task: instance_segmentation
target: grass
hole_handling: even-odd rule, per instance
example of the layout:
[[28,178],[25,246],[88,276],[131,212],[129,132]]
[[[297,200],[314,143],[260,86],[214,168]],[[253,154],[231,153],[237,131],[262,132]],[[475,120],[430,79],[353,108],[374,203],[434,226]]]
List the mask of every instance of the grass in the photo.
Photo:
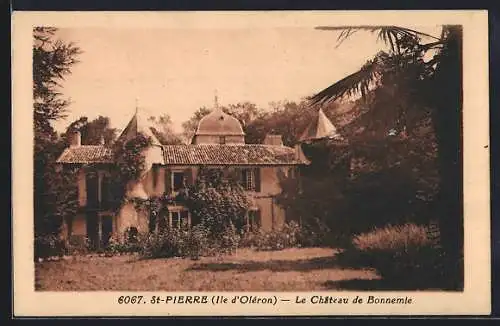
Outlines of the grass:
[[96,257],[76,257],[66,260],[36,263],[35,270],[36,290],[43,291],[246,291],[297,291],[352,290],[352,282],[357,282],[370,289],[369,283],[378,284],[380,279],[375,270],[367,268],[355,268],[342,265],[334,258],[337,251],[330,248],[296,248],[279,251],[260,252],[249,249],[240,249],[235,255],[216,257],[204,257],[198,260],[176,258],[144,260],[134,256]]

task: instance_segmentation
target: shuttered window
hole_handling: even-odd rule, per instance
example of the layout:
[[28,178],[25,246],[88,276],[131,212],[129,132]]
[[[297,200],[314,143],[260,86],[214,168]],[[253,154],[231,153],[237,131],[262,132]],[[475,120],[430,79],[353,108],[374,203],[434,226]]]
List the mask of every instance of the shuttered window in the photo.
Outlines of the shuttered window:
[[244,169],[242,170],[242,174],[241,183],[245,190],[249,191],[253,191],[260,192],[261,187],[260,183],[260,169],[258,168],[247,168],[249,169]]
[[242,170],[241,183],[245,190],[249,191],[253,191],[255,187],[254,186],[254,179],[253,170],[251,169],[244,169]]

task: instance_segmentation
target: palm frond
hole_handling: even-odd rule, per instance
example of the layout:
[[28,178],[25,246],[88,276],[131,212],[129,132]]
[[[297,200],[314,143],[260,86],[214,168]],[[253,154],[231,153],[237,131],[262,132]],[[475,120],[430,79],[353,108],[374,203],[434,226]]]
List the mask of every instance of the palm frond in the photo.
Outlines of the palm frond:
[[378,54],[374,59],[369,61],[358,71],[349,75],[311,97],[308,99],[312,105],[329,102],[348,96],[352,96],[358,94],[365,95],[369,92],[370,87],[377,79],[380,75],[381,58]]
[[429,34],[402,27],[395,26],[373,25],[358,25],[356,26],[318,26],[314,28],[318,30],[341,31],[337,39],[337,47],[341,44],[348,38],[358,31],[366,31],[378,34],[377,39],[382,41],[389,46],[394,53],[400,53],[403,41],[411,41],[417,45],[421,37],[428,37],[440,41],[440,38],[438,38]]

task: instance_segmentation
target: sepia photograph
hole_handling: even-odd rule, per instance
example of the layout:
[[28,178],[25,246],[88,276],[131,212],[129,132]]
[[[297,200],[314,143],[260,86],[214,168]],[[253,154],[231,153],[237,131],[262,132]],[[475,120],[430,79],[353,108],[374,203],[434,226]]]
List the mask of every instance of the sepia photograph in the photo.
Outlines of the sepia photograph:
[[[206,24],[136,25],[117,27],[110,18],[109,25],[32,24],[31,28],[33,147],[33,190],[33,214],[32,253],[34,292],[169,291],[171,304],[178,300],[199,303],[203,296],[178,296],[185,292],[230,292],[257,293],[280,292],[324,293],[307,299],[308,303],[343,303],[346,292],[365,293],[369,304],[402,303],[411,305],[412,299],[394,291],[463,294],[466,283],[464,201],[464,39],[467,29],[461,24],[423,20],[406,24],[336,24],[336,19],[310,19],[308,25],[224,25],[224,13]],[[266,303],[267,297],[248,297],[248,303]]]

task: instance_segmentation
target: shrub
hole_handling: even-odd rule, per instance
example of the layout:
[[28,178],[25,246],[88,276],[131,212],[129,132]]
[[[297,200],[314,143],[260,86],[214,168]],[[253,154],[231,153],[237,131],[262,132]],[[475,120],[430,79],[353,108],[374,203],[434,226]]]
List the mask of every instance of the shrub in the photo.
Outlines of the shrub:
[[377,228],[372,231],[358,235],[353,238],[353,246],[357,253],[358,262],[372,267],[377,269],[383,278],[398,283],[398,282],[405,283],[411,282],[410,286],[429,286],[442,279],[442,253],[428,236],[427,227],[408,223],[407,224],[395,226],[389,225],[383,228]]
[[243,247],[251,247],[257,250],[282,250],[282,249],[295,247],[299,245],[298,238],[299,240],[300,227],[297,222],[285,223],[281,229],[273,230],[267,232],[260,229],[256,231],[248,231],[244,232],[240,245]]
[[209,228],[203,222],[190,228],[184,226],[180,228],[170,228],[154,233],[147,235],[141,243],[141,255],[145,258],[189,257],[193,259],[197,259],[202,256],[209,256],[222,253],[233,253],[238,246],[239,237],[234,227],[228,227],[220,234],[215,236],[211,233]]
[[79,255],[88,253],[90,247],[90,243],[88,238],[86,236],[80,235],[74,235],[70,236],[67,242],[66,253],[69,255]]
[[376,228],[372,231],[358,235],[353,238],[353,243],[356,248],[361,251],[394,250],[412,250],[410,249],[431,245],[432,241],[428,237],[428,232],[426,227],[408,223],[407,224],[395,226],[389,225],[383,228]]
[[264,231],[261,229],[254,231],[244,230],[240,243],[240,247],[250,247],[259,250],[281,250],[286,248],[301,247],[308,247],[325,246],[332,242],[330,238],[331,234],[330,229],[318,221],[317,219],[316,224],[311,224],[300,226],[297,222],[293,221],[286,223],[279,229],[268,231]]
[[338,240],[332,236],[333,234],[328,226],[319,219],[317,218],[313,218],[307,223],[305,223],[301,226],[297,236],[297,240],[301,247],[313,247],[334,245],[338,245]]
[[66,249],[65,242],[59,237],[55,235],[40,235],[35,237],[34,244],[34,250],[35,258],[43,258],[55,256],[64,256]]
[[238,247],[241,238],[236,229],[234,225],[231,223],[225,227],[218,241],[216,241],[216,245],[219,249],[221,253],[229,253],[231,254],[235,252]]
[[112,254],[123,253],[130,253],[139,252],[141,249],[141,244],[139,240],[141,235],[137,234],[132,237],[129,237],[129,233],[127,232],[121,237],[115,234],[111,235],[106,248],[107,252]]

